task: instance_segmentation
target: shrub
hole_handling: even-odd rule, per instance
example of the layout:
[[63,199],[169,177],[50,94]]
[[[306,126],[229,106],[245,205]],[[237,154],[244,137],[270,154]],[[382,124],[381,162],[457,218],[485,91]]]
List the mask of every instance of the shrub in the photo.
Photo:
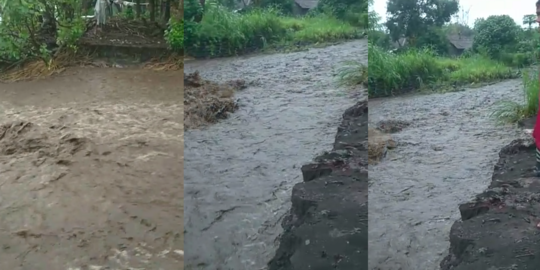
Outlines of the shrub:
[[[278,8],[252,9],[242,14],[232,12],[226,8],[214,2],[206,2],[204,15],[199,23],[187,18],[184,27],[185,40],[184,45],[188,54],[195,57],[218,56],[229,56],[261,50],[270,47],[280,48],[290,46],[298,46],[349,39],[359,38],[361,34],[360,29],[329,14],[319,14],[302,17],[290,17],[283,15]],[[198,14],[196,10],[189,14]]]
[[524,71],[522,76],[523,86],[523,100],[520,102],[505,100],[495,103],[495,109],[491,115],[493,117],[500,123],[516,123],[526,118],[535,116],[538,112],[539,100],[539,88],[540,86],[538,73],[536,72],[532,74],[527,71]]
[[429,49],[412,49],[399,54],[390,53],[372,44],[369,44],[369,61],[368,92],[370,97],[377,97],[390,96],[407,92],[419,89],[425,86],[430,87],[436,86],[440,87],[445,85],[453,87],[460,85],[471,84],[514,78],[517,74],[512,68],[508,67],[503,64],[480,55],[452,59],[439,57]]

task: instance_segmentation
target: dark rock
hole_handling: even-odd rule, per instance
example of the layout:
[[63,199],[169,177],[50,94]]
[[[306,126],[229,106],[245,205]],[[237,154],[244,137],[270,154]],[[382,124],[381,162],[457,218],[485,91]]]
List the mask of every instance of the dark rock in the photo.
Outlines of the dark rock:
[[366,102],[359,102],[344,113],[342,122],[338,130],[333,150],[316,158],[313,163],[303,166],[302,171],[304,182],[295,185],[292,194],[292,208],[289,214],[282,223],[284,231],[280,238],[280,245],[275,256],[269,263],[269,270],[298,270],[367,269],[368,249],[368,189],[367,156],[366,142],[368,138],[367,126],[368,118],[368,108]]

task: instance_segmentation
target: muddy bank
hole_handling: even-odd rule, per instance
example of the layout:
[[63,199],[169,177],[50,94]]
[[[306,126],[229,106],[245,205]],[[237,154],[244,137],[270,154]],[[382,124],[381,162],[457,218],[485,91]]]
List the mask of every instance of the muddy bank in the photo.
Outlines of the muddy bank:
[[171,72],[155,73],[146,70],[124,69],[76,68],[67,71],[61,75],[43,80],[0,85],[0,244],[0,269],[112,269],[183,269],[183,257],[176,251],[183,250],[183,181],[182,162],[183,154],[182,91],[179,80],[180,74]]
[[279,243],[276,239],[282,231],[280,223],[290,209],[291,192],[294,185],[302,181],[300,167],[323,151],[330,149],[344,111],[366,96],[364,90],[342,88],[336,82],[336,72],[346,61],[355,60],[367,63],[367,43],[364,39],[333,46],[286,54],[264,55],[190,62],[185,65],[186,73],[200,72],[201,78],[219,83],[224,83],[233,79],[244,79],[248,88],[236,92],[234,98],[238,103],[238,109],[227,118],[204,128],[186,130],[185,142],[186,245],[190,247],[186,252],[186,269],[206,269],[241,270],[264,269],[273,257]]
[[367,269],[367,229],[368,211],[367,190],[368,186],[367,175],[367,151],[366,147],[368,136],[367,129],[368,111],[367,102],[359,102],[345,112],[337,133],[332,151],[315,158],[315,162],[301,167],[304,182],[294,185],[292,193],[292,205],[291,210],[282,223],[284,231],[280,238],[280,245],[275,256],[269,264],[269,270],[318,269]]
[[487,86],[468,90],[462,92],[369,100],[369,121],[373,126],[391,133],[391,137],[397,143],[394,149],[388,149],[386,156],[379,164],[369,166],[370,187],[369,192],[369,255],[370,269],[376,270],[413,269],[439,269],[439,265],[449,248],[448,236],[452,225],[459,217],[458,205],[471,199],[488,187],[500,149],[516,138],[522,137],[522,132],[513,126],[498,126],[490,115],[495,108],[494,104],[500,100],[522,101],[521,80],[511,80]]
[[[499,154],[499,160],[495,166],[491,183],[486,191],[476,196],[475,200],[459,205],[461,219],[453,224],[450,233],[450,253],[441,263],[441,270],[456,269],[460,270],[471,269],[540,269],[540,263],[538,257],[540,253],[540,218],[538,214],[540,210],[540,182],[533,172],[535,164],[535,147],[532,139],[518,139],[503,148]],[[528,125],[532,121],[524,121]]]

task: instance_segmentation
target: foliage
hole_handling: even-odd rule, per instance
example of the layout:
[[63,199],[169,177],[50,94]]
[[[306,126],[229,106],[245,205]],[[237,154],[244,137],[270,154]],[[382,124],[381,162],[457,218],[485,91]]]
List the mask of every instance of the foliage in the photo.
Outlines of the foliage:
[[495,57],[505,50],[517,44],[520,28],[510,16],[506,15],[494,15],[484,19],[480,19],[476,21],[474,26],[475,34],[474,38],[473,49],[478,52],[484,49],[491,57]]
[[5,0],[0,4],[2,7],[2,22],[0,25],[0,61],[6,63],[17,61],[24,58],[31,57],[36,57],[41,59],[46,62],[50,61],[51,55],[50,46],[54,44],[67,47],[74,47],[74,43],[83,34],[84,28],[80,16],[76,16],[75,10],[81,10],[78,7],[80,1],[72,0],[59,0],[41,1],[37,0],[17,1],[9,1]]
[[373,8],[374,0],[369,0],[368,3],[368,31],[382,31],[382,25],[380,24],[381,18],[381,17]]
[[345,63],[345,65],[338,70],[338,81],[343,85],[359,85],[367,82],[367,77],[368,71],[366,66],[357,61],[350,61]]
[[427,87],[453,87],[468,84],[473,84],[505,79],[514,78],[516,74],[513,69],[508,67],[503,64],[479,55],[454,59],[444,58],[437,56],[431,49],[412,49],[400,54],[395,54],[387,52],[373,44],[369,44],[369,56],[368,92],[370,97],[376,97],[391,96]]
[[442,29],[438,27],[428,27],[424,33],[418,36],[415,46],[419,48],[429,48],[439,55],[444,55],[448,53],[448,40],[446,35]]
[[395,41],[402,37],[406,37],[412,45],[416,44],[416,39],[432,27],[440,27],[450,21],[451,17],[459,11],[459,4],[457,0],[388,0],[387,5],[388,19],[385,24],[388,29],[393,40]]
[[528,26],[529,31],[532,27],[532,23],[533,25],[536,21],[537,17],[535,14],[530,14],[528,15],[524,15],[523,18],[523,24]]
[[183,50],[184,46],[184,28],[183,21],[178,20],[171,18],[167,29],[165,32],[165,38],[171,49],[171,50],[179,52],[179,51]]
[[370,31],[369,33],[368,42],[382,49],[388,50],[391,49],[392,43],[389,35],[382,31]]
[[332,10],[332,14],[337,18],[340,18],[349,23],[356,26],[367,28],[369,23],[369,17],[366,11],[368,8],[368,1],[366,0],[320,0],[316,10],[323,13],[327,10]]
[[516,123],[526,118],[535,116],[538,112],[539,102],[539,91],[540,87],[539,78],[536,71],[531,74],[529,71],[524,71],[522,76],[523,84],[523,98],[522,102],[505,100],[495,103],[495,109],[491,115],[493,117],[501,123]]
[[[88,14],[91,1],[69,0],[30,0],[18,1],[0,0],[0,6],[2,21],[0,25],[0,64],[10,64],[29,59],[42,59],[48,66],[57,52],[67,50],[76,51],[78,43],[86,31],[87,23],[81,16]],[[182,24],[171,22],[169,26],[167,38],[172,49],[180,48],[183,43],[183,28]],[[169,21],[170,12],[162,12],[155,8],[151,8],[149,14],[150,20],[157,22],[156,17],[159,12],[160,20]],[[132,10],[128,8],[122,16],[138,17],[142,14],[129,14]]]
[[236,13],[214,1],[207,1],[202,19],[197,23],[194,19],[199,10],[197,5],[190,6],[186,4],[186,9],[192,9],[196,11],[185,11],[185,14],[193,14],[190,19],[186,18],[184,27],[185,41],[185,49],[188,54],[195,57],[220,56],[228,56],[251,52],[267,48],[292,47],[325,42],[329,42],[360,37],[360,29],[340,20],[329,14],[320,14],[302,17],[292,17],[284,15],[278,8],[270,8],[262,9],[254,8],[242,14]]

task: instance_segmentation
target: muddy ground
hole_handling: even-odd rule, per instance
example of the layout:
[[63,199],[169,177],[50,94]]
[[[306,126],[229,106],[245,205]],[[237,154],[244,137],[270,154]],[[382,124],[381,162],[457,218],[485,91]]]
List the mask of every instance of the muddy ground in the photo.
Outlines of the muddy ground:
[[313,163],[302,166],[303,182],[295,185],[292,192],[292,209],[282,223],[284,231],[280,239],[280,245],[273,260],[269,264],[269,270],[284,270],[315,269],[319,270],[334,269],[367,269],[368,263],[368,230],[367,226],[368,216],[368,177],[367,173],[368,159],[367,155],[368,123],[368,111],[367,102],[359,102],[343,113],[343,119],[337,133],[332,151],[317,157]]
[[72,68],[56,77],[36,81],[0,84],[0,244],[0,269],[183,269],[183,257],[176,251],[183,250],[183,163],[183,122],[182,93],[179,72],[152,72],[147,70],[94,68]]
[[[449,245],[448,237],[453,223],[460,218],[458,205],[471,199],[488,187],[500,149],[515,139],[523,136],[522,132],[514,126],[498,126],[490,116],[494,109],[494,104],[500,100],[520,100],[522,91],[521,80],[510,80],[484,87],[452,93],[399,97],[388,99],[370,100],[369,121],[375,127],[390,120],[409,124],[391,134],[397,144],[396,148],[387,152],[386,158],[376,165],[369,165],[370,186],[369,191],[369,259],[370,269],[394,270],[398,269],[411,270],[415,269],[438,270],[440,262],[448,253]],[[383,125],[387,130],[393,131],[388,125]]]
[[282,219],[290,210],[291,193],[294,185],[302,181],[300,167],[323,151],[330,149],[337,128],[340,123],[343,112],[365,96],[365,91],[358,89],[348,89],[337,86],[335,74],[337,69],[346,61],[355,60],[367,63],[367,41],[360,40],[329,47],[286,54],[260,55],[245,57],[188,62],[184,67],[187,74],[198,70],[204,79],[222,83],[235,79],[245,80],[248,87],[234,94],[240,108],[229,117],[205,128],[186,130],[185,142],[186,246],[186,268],[217,270],[265,269],[278,247]]

